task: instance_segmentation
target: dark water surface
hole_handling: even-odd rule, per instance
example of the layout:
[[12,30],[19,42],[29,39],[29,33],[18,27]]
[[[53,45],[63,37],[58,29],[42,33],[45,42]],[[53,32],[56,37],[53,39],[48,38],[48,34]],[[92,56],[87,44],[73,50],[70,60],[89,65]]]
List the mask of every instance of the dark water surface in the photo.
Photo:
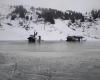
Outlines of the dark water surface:
[[[21,76],[23,78],[15,78],[14,76],[13,80],[48,80],[46,75],[44,74],[50,74],[51,76],[50,80],[99,80],[100,78],[100,42],[85,42],[77,43],[79,42],[74,43],[62,42],[43,42],[40,44],[38,43],[34,44],[30,44],[26,41],[1,41],[0,44],[0,53],[5,56],[7,56],[8,59],[4,59],[8,61],[7,65],[9,63],[13,63],[17,62],[18,63],[18,67],[17,71],[24,74],[25,75]],[[2,71],[4,74],[2,75],[7,77],[3,80],[7,80],[9,74],[8,75],[6,74]],[[1,75],[0,77],[0,80],[3,79]],[[23,69],[25,72],[20,71]],[[30,73],[31,73],[31,75],[27,74]],[[3,60],[2,57],[1,60]],[[28,73],[25,73],[26,72]],[[33,75],[34,74],[36,75]],[[28,77],[25,77],[26,76]]]

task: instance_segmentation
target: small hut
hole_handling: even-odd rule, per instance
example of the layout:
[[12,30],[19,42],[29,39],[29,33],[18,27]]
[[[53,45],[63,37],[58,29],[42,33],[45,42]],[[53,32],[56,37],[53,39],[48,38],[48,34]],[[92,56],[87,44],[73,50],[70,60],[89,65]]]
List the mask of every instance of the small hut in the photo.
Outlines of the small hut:
[[81,40],[85,37],[81,36],[68,36],[66,41],[80,41],[78,42],[83,41]]

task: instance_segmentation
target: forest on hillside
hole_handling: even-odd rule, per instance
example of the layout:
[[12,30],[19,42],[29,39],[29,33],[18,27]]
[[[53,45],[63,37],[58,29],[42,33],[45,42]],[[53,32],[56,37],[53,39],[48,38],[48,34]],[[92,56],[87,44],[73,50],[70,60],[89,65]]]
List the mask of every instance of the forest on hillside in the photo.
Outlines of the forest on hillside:
[[[55,19],[69,20],[73,23],[75,23],[76,20],[79,20],[81,22],[85,22],[86,21],[91,22],[96,21],[96,19],[100,18],[100,10],[91,10],[91,12],[87,13],[86,11],[86,14],[83,14],[79,12],[68,10],[64,11],[66,12],[55,9],[47,8],[38,8],[30,7],[30,9],[32,12],[35,8],[36,12],[37,16],[38,14],[38,18],[42,18],[44,22],[48,22],[52,24],[55,24]],[[15,6],[15,9],[12,11],[10,15],[11,15],[11,20],[13,20],[19,17],[20,18],[26,19],[29,20],[29,17],[25,15],[28,13],[29,13],[26,8],[25,8],[21,5],[19,6]],[[32,21],[32,18],[31,19]]]

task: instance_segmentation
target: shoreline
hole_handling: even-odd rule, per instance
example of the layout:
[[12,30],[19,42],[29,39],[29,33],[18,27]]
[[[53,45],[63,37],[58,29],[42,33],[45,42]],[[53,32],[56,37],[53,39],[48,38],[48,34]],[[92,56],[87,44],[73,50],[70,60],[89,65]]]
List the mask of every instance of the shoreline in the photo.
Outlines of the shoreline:
[[[65,40],[43,40],[40,42],[68,42]],[[96,41],[100,41],[100,39],[85,39],[87,40],[82,40],[82,42],[91,42],[94,41],[92,42]],[[19,40],[15,39],[17,40],[0,40],[0,42],[10,41],[14,41],[12,42],[17,41],[29,41],[27,40]],[[72,40],[72,42],[73,42],[73,41]],[[78,42],[78,41],[77,40],[77,42]]]

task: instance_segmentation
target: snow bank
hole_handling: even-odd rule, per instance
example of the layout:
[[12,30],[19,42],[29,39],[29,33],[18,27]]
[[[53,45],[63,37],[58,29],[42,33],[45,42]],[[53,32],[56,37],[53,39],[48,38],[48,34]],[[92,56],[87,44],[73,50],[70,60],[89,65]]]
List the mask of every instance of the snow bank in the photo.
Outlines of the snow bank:
[[[78,29],[74,30],[68,27],[67,24],[68,23],[65,23],[65,21],[64,21],[57,19],[56,21],[55,19],[55,23],[54,25],[48,24],[44,24],[40,23],[36,24],[38,23],[30,23],[31,30],[30,28],[30,30],[26,30],[18,25],[18,21],[14,21],[16,22],[12,21],[12,22],[8,21],[4,21],[3,26],[2,24],[2,28],[0,28],[0,40],[28,40],[26,39],[30,36],[28,35],[33,35],[35,30],[37,33],[38,31],[38,36],[36,37],[41,36],[42,38],[42,40],[66,40],[67,35],[68,36],[71,36],[76,35],[85,36],[86,41],[87,40],[91,40],[89,41],[94,40],[100,40],[95,38],[98,37],[100,30],[99,25],[94,26],[99,29],[96,29],[99,31],[95,31],[95,29],[93,28],[88,29],[84,32],[83,33],[81,29]],[[7,25],[7,22],[9,22],[14,25],[11,26]],[[67,22],[69,21],[66,21]]]

